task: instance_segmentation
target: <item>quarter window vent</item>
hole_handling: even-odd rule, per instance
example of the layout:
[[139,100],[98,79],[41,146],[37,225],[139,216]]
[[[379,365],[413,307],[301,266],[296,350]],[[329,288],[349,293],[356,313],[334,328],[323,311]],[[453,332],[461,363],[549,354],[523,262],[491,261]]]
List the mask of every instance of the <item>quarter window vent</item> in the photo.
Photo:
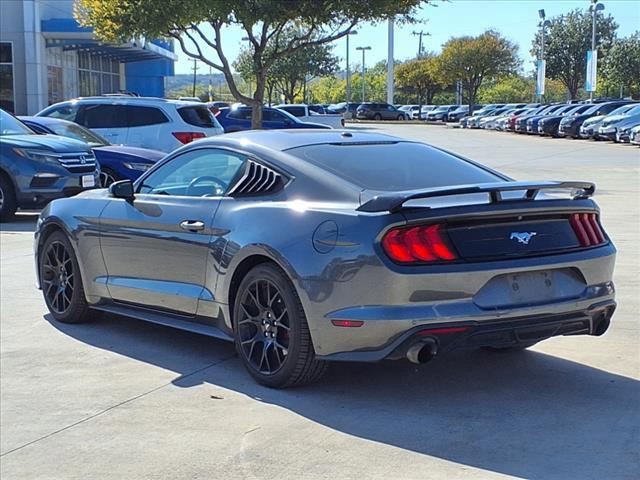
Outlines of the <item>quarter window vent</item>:
[[284,185],[283,176],[274,170],[266,166],[251,160],[247,160],[242,176],[228,192],[228,196],[238,196],[264,194],[274,192],[280,189]]

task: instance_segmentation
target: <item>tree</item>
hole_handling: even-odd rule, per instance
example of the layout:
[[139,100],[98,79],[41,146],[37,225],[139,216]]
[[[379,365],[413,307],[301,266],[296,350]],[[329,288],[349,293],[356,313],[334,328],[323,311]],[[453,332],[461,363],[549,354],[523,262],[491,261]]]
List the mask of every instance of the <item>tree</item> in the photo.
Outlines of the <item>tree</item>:
[[615,85],[624,87],[631,93],[640,93],[640,32],[637,31],[629,37],[617,40],[608,52],[604,62],[604,75],[609,83]]
[[395,80],[398,87],[404,90],[415,94],[418,105],[421,107],[425,100],[427,104],[431,103],[436,92],[445,86],[439,67],[439,63],[437,57],[433,54],[427,54],[425,56],[411,60],[399,65],[395,69]]
[[[316,77],[331,75],[338,70],[338,58],[332,55],[332,45],[320,44],[305,47],[288,56],[276,60],[268,71],[266,81],[266,85],[270,102],[274,88],[278,90],[284,95],[286,103],[293,103],[296,95],[300,93],[308,81]],[[245,48],[233,64],[234,68],[240,73],[245,81],[256,78],[251,50]],[[280,42],[287,42],[296,35],[302,35],[297,29],[291,28],[283,32]]]
[[489,30],[476,37],[465,36],[450,39],[443,46],[442,52],[439,58],[440,68],[446,80],[451,83],[461,80],[464,95],[469,105],[471,113],[475,104],[478,91],[485,80],[515,73],[520,64],[517,45],[501,36],[498,32]]
[[[586,67],[586,52],[591,49],[592,23],[592,16],[589,11],[577,9],[566,14],[551,18],[545,39],[546,76],[562,81],[566,87],[572,100],[577,98],[578,90],[585,83]],[[598,14],[596,22],[596,47],[599,52],[597,65],[602,66],[603,61],[615,38],[615,32],[618,26],[610,15]],[[530,53],[535,58],[539,58],[541,43],[541,34],[539,31],[534,38]]]
[[[105,41],[127,41],[132,37],[141,35],[150,38],[166,37],[175,39],[184,53],[223,73],[232,93],[237,100],[252,106],[252,127],[259,128],[262,122],[262,110],[268,72],[275,62],[308,47],[326,44],[343,37],[358,23],[382,21],[392,17],[398,22],[413,22],[418,7],[431,0],[377,0],[373,3],[359,0],[298,0],[294,1],[266,0],[77,0],[75,4],[75,16],[83,26],[92,26],[97,37]],[[229,25],[243,29],[250,43],[255,81],[255,89],[252,96],[245,95],[238,88],[233,75],[232,66],[223,47],[224,32]],[[284,43],[281,39],[285,31],[293,26],[298,27],[300,33]]]
[[[535,97],[536,81],[535,77],[526,77],[519,75],[514,75],[498,79],[490,84],[484,86],[479,90],[478,97],[479,103],[516,103],[531,102]],[[560,82],[556,80],[548,79],[545,85],[545,101],[550,102],[562,102],[567,100],[567,91],[564,85]]]

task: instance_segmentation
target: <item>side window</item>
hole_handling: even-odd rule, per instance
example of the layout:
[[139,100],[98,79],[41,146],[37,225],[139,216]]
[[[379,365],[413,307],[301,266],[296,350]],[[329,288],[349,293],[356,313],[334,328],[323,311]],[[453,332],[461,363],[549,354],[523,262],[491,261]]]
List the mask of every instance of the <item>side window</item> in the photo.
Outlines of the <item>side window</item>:
[[47,117],[58,118],[70,121],[74,121],[78,112],[79,108],[77,104],[72,105],[66,105],[58,107],[48,111],[46,114]]
[[139,189],[139,193],[185,196],[218,196],[223,194],[228,188],[231,182],[245,160],[245,156],[232,152],[215,149],[200,149],[187,152],[172,159],[145,179]]
[[246,108],[242,109],[235,109],[228,113],[227,117],[229,118],[241,120],[250,120],[251,118],[251,109],[247,109]]
[[265,121],[282,122],[280,123],[284,122],[289,119],[283,114],[275,110],[271,109],[265,109],[263,112],[263,120]]
[[125,106],[128,124],[131,127],[145,126],[159,124],[168,122],[168,120],[164,113],[159,109],[154,107],[138,106],[133,106],[129,105]]
[[82,124],[88,128],[128,128],[125,105],[116,105],[98,104],[96,105],[88,105],[84,107],[81,117],[82,117]]
[[295,107],[290,107],[284,108],[285,111],[297,117],[303,117],[305,114],[305,108],[300,106],[293,106]]

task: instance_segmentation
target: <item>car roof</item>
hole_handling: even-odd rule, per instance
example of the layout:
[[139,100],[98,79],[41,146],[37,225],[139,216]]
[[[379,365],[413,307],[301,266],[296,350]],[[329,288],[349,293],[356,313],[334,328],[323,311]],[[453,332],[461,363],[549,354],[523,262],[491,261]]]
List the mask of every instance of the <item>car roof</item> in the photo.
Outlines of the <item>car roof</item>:
[[133,97],[124,95],[122,96],[97,96],[81,97],[58,103],[62,104],[75,103],[83,103],[87,102],[94,103],[101,103],[112,104],[117,103],[135,105],[164,105],[187,106],[204,106],[206,109],[206,104],[202,102],[197,102],[182,100],[177,100],[154,97]]
[[311,129],[281,129],[277,130],[250,130],[231,133],[220,136],[209,137],[198,141],[198,145],[225,146],[232,148],[250,149],[252,145],[279,151],[310,145],[327,144],[355,144],[389,142],[410,142],[407,140],[386,134],[370,132],[364,132],[335,129],[328,130],[322,129],[315,130]]

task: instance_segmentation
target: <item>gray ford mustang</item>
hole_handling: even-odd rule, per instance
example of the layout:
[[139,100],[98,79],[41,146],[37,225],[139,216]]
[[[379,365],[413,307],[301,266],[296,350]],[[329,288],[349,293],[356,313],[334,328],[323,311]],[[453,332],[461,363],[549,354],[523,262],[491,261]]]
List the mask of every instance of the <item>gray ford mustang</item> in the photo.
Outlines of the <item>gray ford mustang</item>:
[[135,182],[117,181],[107,190],[95,190],[52,202],[40,215],[34,240],[39,283],[52,316],[58,321],[74,323],[92,319],[97,311],[111,312],[234,341],[239,355],[250,374],[260,383],[277,388],[316,381],[323,373],[329,361],[373,361],[406,358],[418,364],[459,347],[522,349],[555,335],[603,335],[615,308],[612,278],[616,249],[601,227],[598,207],[590,198],[596,188],[589,182],[518,182],[464,158],[421,143],[375,133],[340,131],[244,131],[194,142],[174,151]]

